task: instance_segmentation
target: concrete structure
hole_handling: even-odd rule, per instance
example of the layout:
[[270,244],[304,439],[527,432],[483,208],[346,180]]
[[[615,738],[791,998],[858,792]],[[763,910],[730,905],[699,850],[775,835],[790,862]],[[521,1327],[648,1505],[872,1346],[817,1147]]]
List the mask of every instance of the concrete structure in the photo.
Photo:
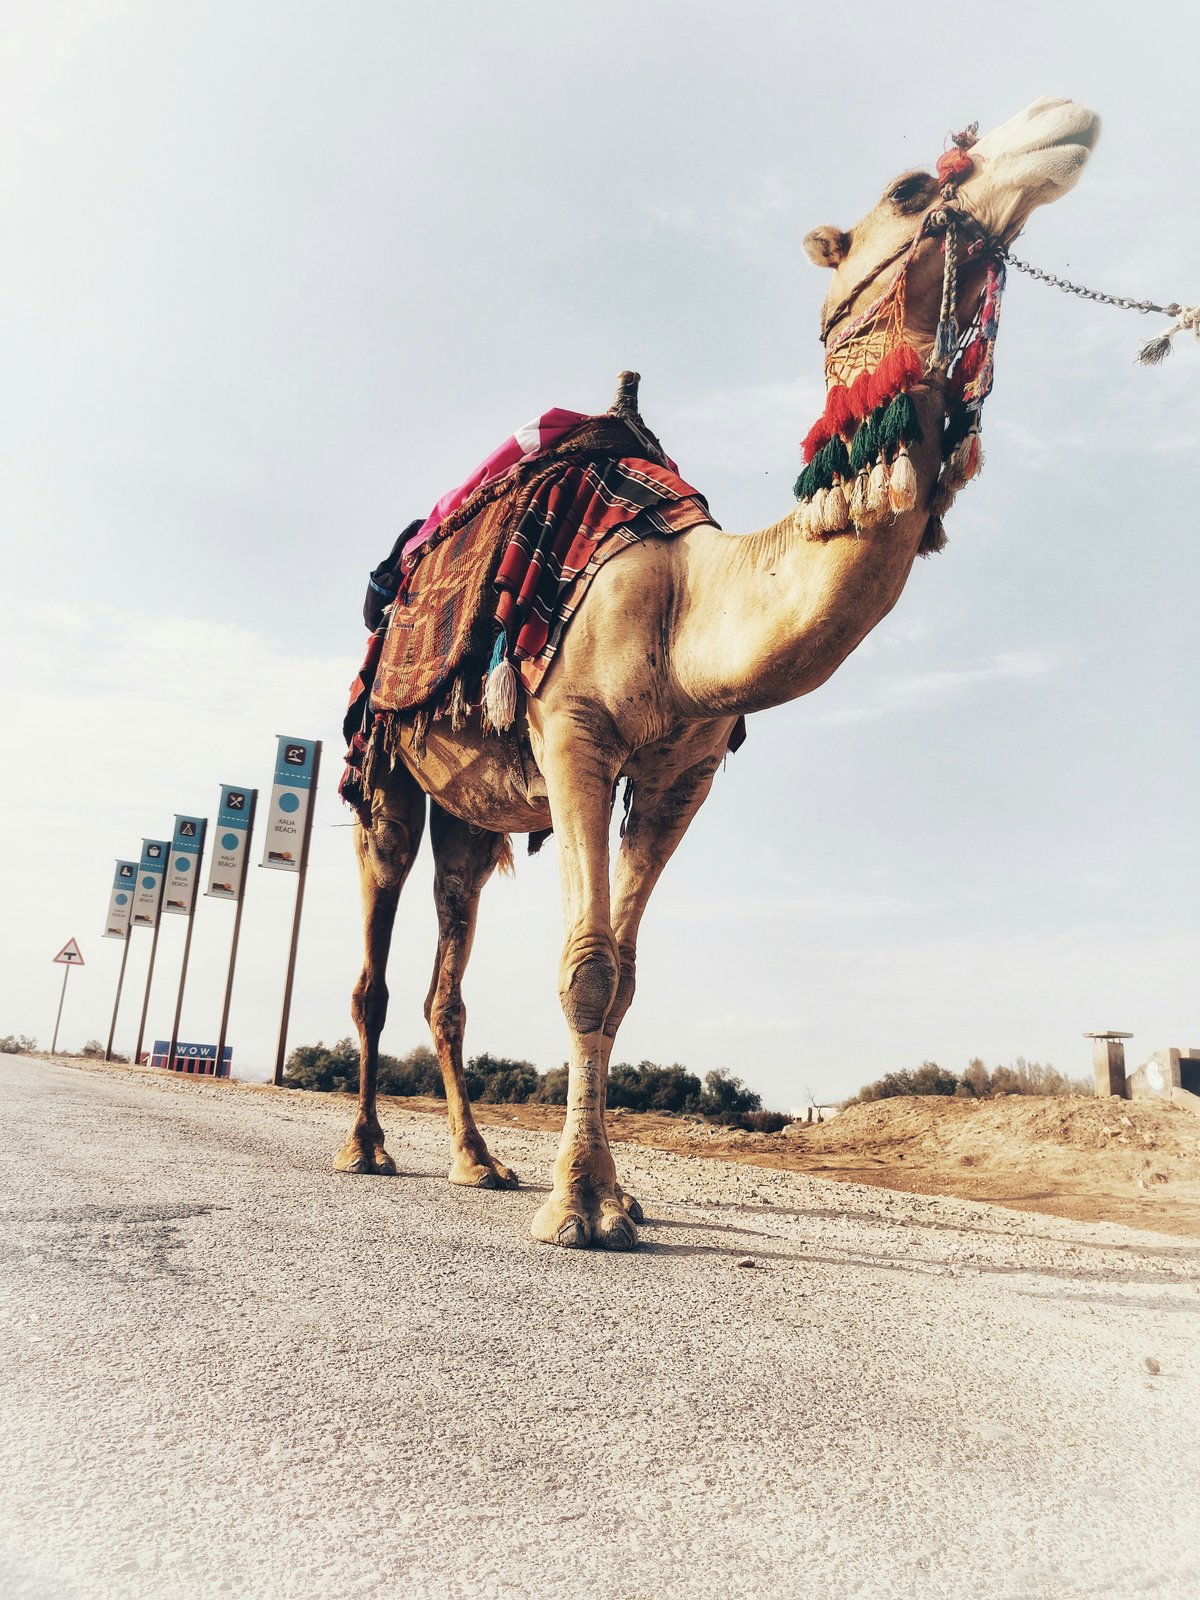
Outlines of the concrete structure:
[[1174,1048],[1159,1049],[1129,1075],[1127,1081],[1127,1096],[1133,1099],[1158,1099],[1180,1104],[1200,1115],[1200,1048],[1193,1047],[1187,1051]]
[[1084,1037],[1093,1040],[1093,1063],[1096,1097],[1114,1096],[1123,1098],[1127,1097],[1124,1052],[1124,1040],[1131,1038],[1132,1034],[1115,1030],[1108,1030],[1103,1032],[1085,1033]]

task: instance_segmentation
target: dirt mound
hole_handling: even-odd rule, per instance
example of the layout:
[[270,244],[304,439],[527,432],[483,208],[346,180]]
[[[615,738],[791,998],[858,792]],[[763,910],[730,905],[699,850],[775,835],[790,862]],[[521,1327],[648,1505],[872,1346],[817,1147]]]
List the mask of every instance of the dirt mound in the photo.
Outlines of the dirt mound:
[[1186,1165],[1190,1175],[1200,1178],[1200,1119],[1167,1102],[1009,1095],[980,1101],[940,1096],[907,1096],[853,1105],[828,1123],[803,1128],[805,1147],[833,1152],[876,1151],[892,1145],[912,1145],[942,1152],[954,1147],[988,1160],[1043,1159],[1046,1151],[1028,1147],[1055,1146],[1065,1150],[1118,1152],[1123,1148],[1153,1149]]

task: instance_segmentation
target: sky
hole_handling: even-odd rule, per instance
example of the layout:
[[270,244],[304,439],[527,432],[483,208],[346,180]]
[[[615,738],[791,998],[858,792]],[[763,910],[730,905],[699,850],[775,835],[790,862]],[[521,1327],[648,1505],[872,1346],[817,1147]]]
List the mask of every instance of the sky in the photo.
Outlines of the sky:
[[[1042,94],[1071,95],[1102,113],[1104,136],[1076,191],[1034,216],[1018,251],[1047,269],[1135,298],[1200,300],[1200,217],[1195,202],[1197,12],[1149,3],[1129,29],[1111,7],[1008,5],[1001,25],[960,7],[582,2],[412,5],[394,0],[2,0],[0,16],[0,318],[2,322],[0,727],[8,754],[0,797],[0,1029],[50,1042],[62,973],[51,957],[74,935],[87,963],[70,977],[59,1045],[106,1038],[122,946],[101,936],[114,864],[185,812],[214,816],[221,781],[269,789],[276,734],[325,741],[289,1042],[343,1037],[362,949],[350,817],[335,796],[345,695],[361,656],[363,580],[396,536],[519,423],[552,405],[602,411],[624,366],[641,371],[643,414],[731,532],[781,517],[822,389],[816,321],[826,282],[799,247],[811,226],[854,223],[898,170],[935,161],[948,131],[977,119],[985,131]],[[948,517],[949,549],[915,568],[900,603],[824,688],[755,718],[659,886],[642,929],[638,994],[614,1056],[732,1070],[776,1108],[846,1097],[866,1080],[931,1059],[951,1069],[1024,1057],[1087,1073],[1087,1029],[1129,1029],[1131,1058],[1200,1041],[1196,723],[1200,346],[1184,343],[1154,371],[1133,362],[1151,321],[1078,301],[1013,275],[983,432],[989,464]],[[562,928],[551,845],[486,891],[467,985],[468,1046],[554,1067],[567,1055],[555,979]],[[229,1036],[238,1077],[267,1077],[274,1055],[295,880],[251,868]],[[384,1048],[398,1054],[427,1039],[421,1011],[436,939],[427,848],[400,904]],[[200,901],[180,1036],[215,1040],[233,909]],[[185,924],[163,919],[146,1037],[170,1032]],[[133,1048],[151,937],[134,933],[115,1046]]]

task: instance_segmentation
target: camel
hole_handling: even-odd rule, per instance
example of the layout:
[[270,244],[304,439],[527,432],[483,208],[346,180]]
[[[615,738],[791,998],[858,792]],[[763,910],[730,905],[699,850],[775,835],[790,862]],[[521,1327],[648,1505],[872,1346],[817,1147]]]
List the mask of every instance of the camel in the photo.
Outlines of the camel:
[[[819,536],[794,508],[759,532],[734,536],[706,523],[671,539],[648,538],[599,570],[537,698],[525,696],[513,734],[483,731],[478,714],[456,733],[447,719],[431,722],[421,751],[405,739],[393,769],[371,796],[369,821],[355,829],[365,926],[365,958],[352,1003],[361,1042],[360,1101],[355,1125],[333,1164],[344,1173],[395,1174],[375,1105],[378,1045],[387,1010],[386,967],[398,899],[420,844],[428,801],[439,935],[425,1011],[444,1081],[452,1148],[451,1183],[490,1189],[517,1188],[517,1176],[491,1153],[474,1120],[463,1075],[464,981],[482,888],[509,852],[508,836],[554,829],[565,915],[557,989],[569,1035],[568,1097],[551,1193],[532,1218],[532,1236],[552,1246],[634,1248],[642,1207],[620,1184],[606,1130],[606,1081],[613,1041],[634,997],[638,928],[660,876],[709,792],[738,717],[785,703],[819,688],[895,605],[926,537],[940,464],[939,440],[947,405],[945,370],[934,362],[910,391],[924,442],[912,443],[913,505],[841,535]],[[1072,189],[1098,136],[1098,117],[1067,99],[1042,99],[973,144],[950,189],[928,171],[903,172],[856,227],[817,227],[803,240],[807,256],[832,274],[822,313],[822,338],[854,324],[908,261],[902,335],[928,365],[946,306],[942,247],[926,219],[949,202],[974,222],[977,237],[1003,246],[1014,239],[1034,210]],[[981,260],[962,252],[951,308],[965,327],[978,307],[983,283]],[[632,798],[610,882],[610,823],[616,783],[632,779]],[[520,734],[533,763],[508,760],[503,742]],[[842,347],[841,382],[853,376],[853,339]]]

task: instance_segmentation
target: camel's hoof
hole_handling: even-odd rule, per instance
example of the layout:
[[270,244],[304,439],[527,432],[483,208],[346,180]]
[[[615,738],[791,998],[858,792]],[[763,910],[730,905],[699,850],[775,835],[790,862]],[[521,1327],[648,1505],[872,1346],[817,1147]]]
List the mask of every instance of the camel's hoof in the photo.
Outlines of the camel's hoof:
[[596,1243],[604,1248],[615,1251],[626,1251],[634,1249],[638,1243],[636,1230],[631,1212],[618,1214],[606,1213],[602,1216],[596,1231]]
[[566,1223],[559,1229],[553,1242],[560,1248],[571,1249],[582,1249],[587,1247],[590,1241],[586,1224],[582,1218],[576,1218]]
[[333,1162],[333,1171],[353,1175],[373,1175],[394,1176],[398,1172],[395,1161],[382,1145],[366,1146],[353,1137],[337,1153]]
[[476,1161],[465,1155],[460,1155],[454,1160],[448,1175],[449,1182],[456,1185],[488,1190],[512,1190],[519,1187],[519,1176],[511,1169],[489,1156],[483,1161]]
[[618,1198],[630,1220],[635,1224],[641,1224],[644,1220],[644,1211],[637,1199],[623,1190],[618,1190]]
[[633,1221],[613,1194],[596,1197],[567,1193],[561,1196],[553,1195],[536,1213],[531,1224],[531,1235],[541,1242],[568,1249],[582,1249],[592,1245],[616,1251],[629,1251],[637,1246],[637,1233]]

